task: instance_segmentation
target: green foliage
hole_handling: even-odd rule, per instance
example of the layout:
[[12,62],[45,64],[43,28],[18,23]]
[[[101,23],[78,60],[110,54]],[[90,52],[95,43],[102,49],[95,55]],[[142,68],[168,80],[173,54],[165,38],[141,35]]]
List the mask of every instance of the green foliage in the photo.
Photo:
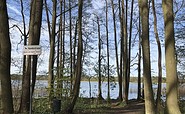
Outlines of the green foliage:
[[86,98],[82,98],[80,97],[77,102],[75,106],[75,112],[83,113],[87,113],[88,111],[88,113],[99,112],[99,113],[103,112],[103,109],[110,108],[110,105],[105,101],[101,101],[95,98],[90,98],[92,99]]
[[185,100],[181,100],[179,103],[181,112],[183,114],[185,114]]
[[51,110],[50,109],[50,103],[48,98],[40,98],[38,99],[34,99],[33,102],[33,107],[34,113],[39,114],[49,114]]

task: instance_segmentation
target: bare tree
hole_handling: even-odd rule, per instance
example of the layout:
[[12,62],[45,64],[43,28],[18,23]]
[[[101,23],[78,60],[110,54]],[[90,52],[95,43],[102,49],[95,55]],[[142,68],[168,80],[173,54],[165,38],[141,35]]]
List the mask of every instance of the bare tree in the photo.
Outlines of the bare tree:
[[124,35],[123,30],[123,25],[122,12],[121,14],[122,10],[121,5],[121,0],[117,1],[120,3],[118,3],[119,5],[119,12],[120,26],[120,35],[121,33],[120,37],[121,35],[120,40],[121,43],[120,48],[120,75],[118,75],[119,90],[119,99],[121,103],[123,99],[122,92],[122,87],[123,89],[122,84],[123,69],[123,39]]
[[[35,81],[36,81],[37,63],[37,55],[33,56],[33,62],[32,66],[31,65],[31,57],[27,57],[26,60],[26,66],[22,66],[25,67],[25,72],[23,69],[23,74],[22,87],[21,102],[19,111],[22,112],[28,112],[29,110],[29,106],[30,100],[29,102],[30,94],[30,90],[29,92],[30,84],[30,72],[31,67],[32,67],[32,71],[33,72],[31,78],[32,76],[32,90],[34,90]],[[29,39],[28,44],[31,45],[39,45],[40,41],[40,34],[42,18],[42,12],[43,0],[38,1],[34,0],[32,0],[31,3],[31,12],[30,17],[29,34]],[[32,92],[33,94],[33,91]]]
[[140,8],[139,10],[139,42],[138,46],[139,44],[138,48],[139,46],[138,59],[138,94],[137,99],[140,100],[141,98],[141,25],[140,12]]
[[52,26],[51,28],[50,23],[48,9],[46,0],[45,1],[46,8],[46,12],[48,27],[49,34],[50,44],[50,49],[49,62],[49,66],[48,81],[49,95],[50,101],[52,98],[53,89],[54,87],[53,88],[54,82],[54,61],[55,49],[56,29],[55,31],[56,25],[56,11],[57,1],[55,0],[53,0],[53,7],[52,14],[53,12],[52,19]]
[[151,74],[151,70],[150,53],[149,36],[149,15],[148,0],[138,0],[141,13],[140,12],[141,17],[142,31],[142,44],[143,60],[143,69],[144,85],[144,90],[145,106],[145,113],[147,114],[151,113],[149,114],[156,114],[155,111],[155,106],[153,92],[152,85]]
[[72,98],[71,101],[66,110],[69,114],[70,113],[73,111],[74,107],[75,104],[79,94],[80,83],[81,79],[82,69],[82,61],[83,49],[82,34],[82,14],[83,4],[83,0],[78,0],[78,9],[79,7],[78,12],[78,48],[77,57],[77,61],[75,71],[75,81],[74,85]]
[[128,5],[127,2],[128,4],[127,0],[126,1],[126,9],[125,6],[124,0],[122,0],[122,15],[123,27],[122,25],[123,29],[122,28],[123,32],[123,37],[124,35],[123,40],[123,44],[120,45],[123,45],[123,78],[124,76],[123,81],[123,88],[124,92],[123,96],[124,94],[124,99],[127,104],[128,102],[128,93],[127,89],[128,91],[128,85],[127,87],[128,83],[128,76],[127,78],[128,74],[127,76],[128,72],[128,67],[127,69],[128,63],[128,52],[127,43],[128,45],[127,36],[127,9]]
[[101,53],[102,45],[101,35],[100,30],[101,32],[100,27],[100,21],[98,16],[96,16],[97,20],[98,32],[98,99],[101,100],[103,99],[102,94],[102,88],[101,90],[102,86],[102,76],[101,71],[102,73],[101,67],[101,62],[102,64],[101,60],[102,62],[102,57]]
[[161,86],[162,82],[162,67],[161,63],[162,59],[162,54],[160,53],[162,53],[161,49],[161,45],[158,33],[157,24],[157,19],[155,7],[155,2],[156,1],[152,0],[152,7],[154,19],[154,31],[157,44],[158,48],[158,85],[157,94],[156,105],[158,113],[159,113],[162,107],[161,106],[161,87],[162,85]]
[[116,25],[116,19],[115,10],[114,6],[115,8],[113,0],[111,0],[112,10],[113,20],[114,30],[114,34],[115,48],[115,53],[116,59],[117,73],[118,77],[120,75],[119,70],[119,66],[118,53],[117,39],[117,34],[116,36],[117,32]]
[[106,15],[105,20],[106,20],[105,24],[106,34],[107,48],[107,72],[108,82],[108,86],[107,90],[108,88],[108,93],[107,98],[110,98],[110,91],[109,93],[110,89],[110,83],[109,85],[110,76],[110,61],[109,56],[110,58],[109,49],[109,34],[108,29],[109,31],[108,24],[108,4],[107,0],[105,0],[105,5],[106,3],[105,10],[106,10],[105,13]]
[[130,75],[131,59],[131,48],[132,36],[133,22],[133,16],[134,4],[134,0],[132,0],[131,3],[131,9],[130,13],[131,11],[130,18],[130,22],[129,35],[129,41],[128,46],[129,44],[128,55],[128,62],[127,60],[128,64],[128,73],[127,76],[128,74],[127,79],[128,79],[127,82],[127,93],[129,93],[129,89]]
[[73,69],[74,71],[73,66],[73,54],[72,56],[73,52],[73,46],[72,42],[73,44],[72,39],[72,15],[71,4],[71,0],[69,0],[69,10],[70,8],[69,13],[69,21],[70,19],[69,24],[69,28],[70,34],[69,32],[70,36],[70,84],[71,82],[70,87],[71,93],[72,95],[72,89],[73,75]]
[[9,114],[13,113],[14,109],[13,108],[13,100],[12,95],[11,80],[10,73],[11,55],[11,45],[9,33],[9,28],[8,15],[7,11],[6,0],[0,0],[1,4],[0,5],[0,39],[0,78],[1,94],[2,112],[0,112],[0,113],[5,114]]

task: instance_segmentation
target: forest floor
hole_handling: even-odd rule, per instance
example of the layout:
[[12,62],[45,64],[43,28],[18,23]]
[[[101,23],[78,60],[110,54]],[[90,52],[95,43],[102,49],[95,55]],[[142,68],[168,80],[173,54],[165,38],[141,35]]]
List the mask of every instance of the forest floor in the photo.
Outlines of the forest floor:
[[125,104],[121,104],[117,101],[110,102],[112,103],[108,106],[101,107],[97,108],[97,107],[95,108],[80,110],[77,111],[77,110],[73,113],[76,114],[144,114],[144,101],[130,100],[129,101],[127,105]]
[[[143,100],[139,100],[139,101],[135,99],[133,99],[128,101],[128,104],[121,103],[117,100],[111,100],[111,103],[108,104],[105,100],[103,101],[99,104],[93,101],[94,102],[89,101],[88,104],[87,101],[85,101],[82,105],[81,103],[81,108],[74,110],[74,114],[144,114],[145,109],[144,102]],[[185,114],[185,100],[181,100],[179,101],[180,109],[182,114]],[[164,112],[164,106],[161,111],[162,111],[163,114]],[[86,102],[87,104],[86,106]]]

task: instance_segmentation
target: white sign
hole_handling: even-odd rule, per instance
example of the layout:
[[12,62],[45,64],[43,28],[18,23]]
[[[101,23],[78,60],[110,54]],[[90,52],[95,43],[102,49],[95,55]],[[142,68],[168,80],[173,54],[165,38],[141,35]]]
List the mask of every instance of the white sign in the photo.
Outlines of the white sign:
[[40,55],[41,53],[41,46],[39,45],[26,45],[25,47],[24,45],[23,54],[26,55]]

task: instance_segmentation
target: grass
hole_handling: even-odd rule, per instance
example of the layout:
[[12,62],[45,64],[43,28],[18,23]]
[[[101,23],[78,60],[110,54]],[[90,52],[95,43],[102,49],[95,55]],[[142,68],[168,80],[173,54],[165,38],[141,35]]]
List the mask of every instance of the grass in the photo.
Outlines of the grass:
[[[143,102],[139,102],[135,100],[130,100],[131,104],[127,105],[123,102],[119,102],[119,100],[111,100],[109,104],[106,100],[104,100],[98,101],[97,99],[93,98],[78,98],[78,99],[75,106],[74,110],[74,114],[111,114],[121,113],[125,111],[125,110],[129,110],[133,112],[138,110],[135,110],[134,107],[139,106],[137,105]],[[52,112],[52,110],[50,106],[49,99],[47,98],[40,98],[38,99],[34,99],[33,102],[33,106],[34,114],[51,114]],[[185,114],[185,100],[180,100],[179,103],[180,109],[182,114]],[[61,103],[62,103],[61,109],[65,109],[63,108],[66,107],[69,102],[69,100],[63,99]],[[61,112],[57,113],[55,114],[60,114]]]

